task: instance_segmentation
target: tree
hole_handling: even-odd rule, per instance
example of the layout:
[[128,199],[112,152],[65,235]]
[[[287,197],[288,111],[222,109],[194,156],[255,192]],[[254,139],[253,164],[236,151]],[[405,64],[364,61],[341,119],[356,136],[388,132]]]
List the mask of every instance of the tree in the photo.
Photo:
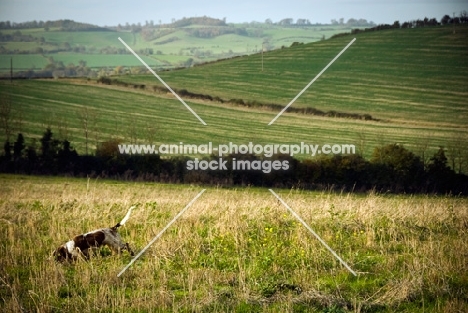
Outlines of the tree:
[[466,136],[463,136],[460,132],[450,140],[447,145],[447,158],[452,170],[461,174],[465,164],[468,161],[466,157],[468,153],[468,148],[466,144],[467,140]]
[[352,18],[350,18],[346,23],[347,26],[357,26],[358,22],[356,19]]
[[460,22],[463,23],[468,23],[468,14],[466,10],[462,10],[464,11],[460,12]]
[[114,69],[114,74],[119,75],[123,73],[124,69],[124,67],[120,65],[118,66]]
[[57,156],[58,160],[58,164],[60,171],[64,172],[65,171],[71,171],[73,170],[73,166],[75,162],[78,155],[75,150],[71,147],[71,143],[67,140],[62,141],[62,147],[58,152]]
[[23,151],[25,148],[25,141],[23,136],[20,132],[17,137],[17,139],[14,143],[13,148],[13,159],[16,160],[20,159],[22,156]]
[[193,58],[191,58],[187,59],[184,63],[185,68],[186,67],[190,67],[192,66],[194,62]]
[[283,19],[277,23],[280,25],[288,26],[293,24],[293,18],[287,18]]
[[96,155],[97,157],[106,158],[111,158],[118,157],[119,155],[119,145],[122,141],[119,139],[111,139],[101,143],[97,148],[96,151]]
[[309,20],[307,19],[297,19],[296,24],[297,25],[309,25],[311,24]]
[[412,26],[412,24],[408,22],[403,22],[405,23],[401,24],[401,28],[411,28]]
[[420,183],[424,173],[424,165],[420,158],[402,146],[397,144],[391,144],[375,148],[370,162],[377,166],[377,180],[384,183],[388,187],[393,187],[396,191],[419,188]]
[[4,156],[7,161],[10,161],[11,159],[11,145],[9,141],[7,140],[4,144]]
[[61,141],[70,139],[70,133],[67,120],[63,116],[55,119],[57,120],[58,137]]
[[446,156],[445,155],[445,151],[443,147],[439,147],[439,149],[430,160],[430,162],[428,166],[428,172],[433,174],[437,174],[439,175],[445,173],[446,173],[451,170],[448,166],[448,160]]
[[36,163],[38,158],[37,155],[36,149],[37,145],[37,140],[35,139],[33,139],[31,143],[28,146],[26,152],[27,158],[30,164],[34,164]]
[[59,141],[55,139],[53,139],[53,134],[50,128],[47,128],[45,132],[40,140],[41,144],[41,154],[44,164],[53,164],[55,160],[58,153],[59,147]]
[[440,147],[439,149],[430,160],[427,171],[428,177],[428,185],[431,191],[440,192],[447,192],[455,190],[462,186],[457,186],[457,177],[454,171],[449,168],[448,164],[448,160],[445,155],[445,151],[443,147]]
[[447,14],[443,16],[440,22],[442,25],[446,25],[451,23],[451,19],[449,15],[447,15]]

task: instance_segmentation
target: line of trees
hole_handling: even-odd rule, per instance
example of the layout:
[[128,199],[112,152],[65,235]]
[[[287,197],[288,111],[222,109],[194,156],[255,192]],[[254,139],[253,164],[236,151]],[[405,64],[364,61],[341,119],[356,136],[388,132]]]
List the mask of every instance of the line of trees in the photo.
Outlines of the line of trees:
[[83,53],[94,54],[129,54],[131,53],[124,48],[109,46],[103,47],[99,49],[94,46],[87,47],[78,43],[72,46],[69,42],[55,42],[51,41],[47,42],[43,36],[39,37],[35,37],[31,35],[24,35],[18,30],[11,34],[4,34],[0,31],[0,42],[35,42],[39,45],[33,48],[25,49],[16,48],[10,49],[0,45],[0,54],[41,54],[48,53],[71,52],[85,54]]
[[109,30],[109,29],[90,24],[77,22],[67,19],[61,19],[63,20],[47,21],[36,21],[36,20],[18,23],[9,21],[0,21],[0,29],[24,29],[43,28],[48,31],[51,28],[57,28],[62,31],[105,31]]
[[[3,147],[3,154],[0,158],[0,172],[39,175],[65,175],[77,177],[97,177],[118,179],[175,183],[196,183],[228,186],[245,185],[257,186],[314,189],[334,189],[350,191],[361,191],[376,190],[380,192],[407,193],[447,193],[468,195],[468,176],[455,172],[449,165],[442,146],[425,165],[422,159],[400,145],[393,144],[376,147],[369,161],[358,155],[337,155],[301,161],[286,155],[276,155],[270,158],[253,155],[231,155],[226,157],[230,165],[233,159],[255,161],[288,161],[289,169],[265,173],[260,170],[235,170],[229,169],[219,171],[187,170],[187,161],[193,159],[186,156],[178,156],[164,159],[157,155],[121,155],[118,149],[119,140],[110,140],[103,143],[98,147],[94,155],[79,155],[67,140],[60,141],[54,138],[52,131],[49,127],[38,142],[32,141],[31,145],[26,145],[24,136],[20,133],[12,144],[7,140]],[[206,156],[205,160],[217,160],[218,156]]]
[[[362,29],[356,28],[351,31],[352,34],[356,34],[361,32],[376,31],[390,29],[410,28],[431,27],[442,25],[447,25],[464,24],[468,23],[468,15],[467,11],[462,11],[458,17],[450,17],[449,15],[445,15],[441,18],[439,22],[434,18],[427,18],[408,21],[401,23],[397,20],[392,24],[380,24],[373,27]],[[339,33],[334,35],[330,38],[334,38],[347,35],[350,33]]]
[[[408,21],[401,23],[397,20],[392,24],[380,24],[370,28],[362,29],[353,29],[351,33],[358,33],[364,31],[372,31],[388,29],[413,28],[429,27],[433,26],[444,25],[460,24],[464,24],[468,23],[468,15],[467,11],[463,11],[457,16],[451,17],[448,15],[444,15],[438,23],[437,18],[427,18]],[[331,37],[343,35],[344,34],[337,34]]]

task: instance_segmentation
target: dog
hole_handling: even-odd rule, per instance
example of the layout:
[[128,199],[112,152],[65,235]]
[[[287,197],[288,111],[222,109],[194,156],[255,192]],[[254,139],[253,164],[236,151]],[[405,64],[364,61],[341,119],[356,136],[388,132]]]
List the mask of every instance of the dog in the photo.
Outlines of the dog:
[[60,246],[53,252],[52,256],[59,262],[70,261],[75,261],[81,257],[89,260],[89,251],[107,245],[112,251],[112,252],[120,254],[123,250],[127,250],[133,257],[134,253],[131,249],[128,243],[124,243],[117,231],[119,227],[124,225],[129,218],[132,210],[136,206],[132,206],[124,217],[121,222],[117,223],[114,227],[97,229],[87,233],[76,236],[71,240]]

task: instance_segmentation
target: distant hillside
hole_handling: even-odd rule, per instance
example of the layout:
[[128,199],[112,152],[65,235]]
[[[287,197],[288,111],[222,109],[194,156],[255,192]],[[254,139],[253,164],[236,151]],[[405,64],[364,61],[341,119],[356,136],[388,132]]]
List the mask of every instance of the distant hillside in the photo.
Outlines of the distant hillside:
[[[420,127],[432,125],[452,130],[467,126],[468,112],[466,105],[468,73],[468,61],[465,54],[468,49],[468,23],[454,27],[450,25],[442,26],[373,31],[342,35],[332,39],[254,55],[226,60],[182,70],[165,72],[160,74],[173,89],[184,90],[185,95],[198,95],[203,99],[213,98],[218,103],[227,102],[246,107],[264,108],[277,111],[279,107],[283,107],[327,65],[354,37],[358,40],[291,106],[291,112],[303,112],[331,116],[348,116],[342,113],[356,114],[359,119],[369,114],[374,119],[385,121],[397,120]],[[129,84],[159,85],[152,75],[139,76],[123,76],[118,78]]]
[[[368,157],[372,156],[374,148],[386,144],[399,144],[410,150],[427,162],[441,146],[446,148],[450,167],[467,173],[468,109],[466,105],[468,73],[468,25],[445,25],[431,27],[396,29],[350,34],[309,44],[297,44],[287,48],[214,62],[184,69],[158,72],[160,76],[197,112],[209,126],[204,126],[173,97],[153,75],[128,74],[102,79],[73,79],[0,81],[0,94],[11,103],[13,114],[21,121],[13,123],[29,138],[40,138],[48,124],[58,136],[69,137],[80,152],[85,151],[85,138],[79,113],[88,108],[94,117],[91,139],[93,143],[117,137],[126,142],[189,143],[226,142],[292,143],[305,142],[320,144],[354,144],[357,150]],[[289,103],[354,37],[355,42],[272,126],[266,126],[283,107]],[[132,40],[132,33],[120,33],[128,42]],[[103,54],[101,63],[110,58]]]
[[401,22],[395,21],[394,25],[376,25],[363,19],[335,20],[329,25],[314,24],[305,18],[295,20],[288,18],[274,22],[268,19],[264,22],[255,22],[235,24],[228,23],[223,19],[207,17],[193,17],[176,20],[169,24],[156,24],[152,21],[147,21],[143,24],[127,24],[104,28],[94,25],[67,20],[49,21],[35,21],[20,23],[0,22],[0,76],[10,76],[11,65],[16,77],[70,77],[81,76],[92,77],[126,74],[137,74],[146,73],[147,69],[120,43],[119,36],[127,43],[155,70],[161,70],[193,66],[218,60],[270,51],[285,48],[303,43],[309,43],[323,40],[342,34],[356,33],[361,31],[391,29],[433,27],[444,25],[467,23],[466,14],[459,17],[442,16],[439,23],[435,18]]
[[80,75],[91,77],[128,73],[141,73],[147,71],[120,42],[118,36],[129,44],[150,66],[158,70],[180,67],[185,67],[231,57],[256,53],[262,50],[267,51],[289,46],[295,42],[308,43],[328,38],[335,34],[352,29],[345,25],[327,25],[300,27],[296,25],[282,25],[258,23],[228,24],[223,20],[206,17],[194,17],[182,19],[166,25],[156,25],[150,21],[144,25],[136,24],[119,25],[111,28],[101,28],[97,26],[68,20],[50,21],[36,21],[21,23],[0,22],[0,72],[9,76],[11,60],[16,77],[56,77]]
[[86,23],[77,22],[72,20],[64,19],[65,20],[47,21],[33,21],[18,23],[12,23],[9,21],[0,21],[0,29],[4,30],[15,29],[30,29],[43,28],[46,30],[53,28],[55,28],[61,31],[88,31],[105,30],[109,30],[109,29]]

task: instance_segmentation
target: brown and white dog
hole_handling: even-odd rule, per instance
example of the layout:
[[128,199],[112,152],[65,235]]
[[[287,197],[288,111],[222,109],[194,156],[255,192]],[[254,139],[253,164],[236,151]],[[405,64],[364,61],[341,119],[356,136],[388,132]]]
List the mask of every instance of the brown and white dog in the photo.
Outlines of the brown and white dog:
[[123,226],[128,219],[134,206],[132,206],[124,217],[121,222],[117,223],[114,227],[97,229],[87,233],[76,236],[71,240],[60,246],[53,252],[53,256],[56,260],[61,262],[66,260],[75,261],[81,256],[89,259],[89,250],[98,248],[102,246],[107,245],[114,253],[119,253],[123,250],[127,250],[133,257],[134,253],[130,248],[128,243],[124,243],[117,231],[118,227]]

